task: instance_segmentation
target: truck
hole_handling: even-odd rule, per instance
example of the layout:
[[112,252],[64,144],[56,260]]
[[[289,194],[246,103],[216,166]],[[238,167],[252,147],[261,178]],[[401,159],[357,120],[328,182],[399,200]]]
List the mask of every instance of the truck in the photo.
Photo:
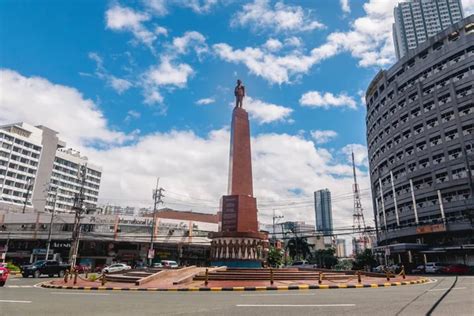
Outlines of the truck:
[[70,265],[66,264],[53,260],[39,260],[29,265],[25,265],[21,267],[21,272],[23,277],[26,278],[30,276],[31,274],[34,278],[38,278],[42,275],[48,275],[50,278],[56,275],[59,277],[63,277],[66,272],[70,267]]

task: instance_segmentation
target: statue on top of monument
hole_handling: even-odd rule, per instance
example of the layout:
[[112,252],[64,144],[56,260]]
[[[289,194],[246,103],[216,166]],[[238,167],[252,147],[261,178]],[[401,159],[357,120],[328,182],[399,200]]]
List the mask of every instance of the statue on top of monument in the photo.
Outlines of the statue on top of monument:
[[238,107],[242,108],[243,100],[243,99],[245,95],[245,88],[240,79],[238,81],[237,79],[237,84],[234,91],[234,94],[236,98],[236,108]]

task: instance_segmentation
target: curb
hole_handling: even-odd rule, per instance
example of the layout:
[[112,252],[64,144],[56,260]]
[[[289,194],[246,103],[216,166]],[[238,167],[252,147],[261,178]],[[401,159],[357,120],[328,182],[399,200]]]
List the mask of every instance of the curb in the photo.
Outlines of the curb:
[[378,288],[409,285],[420,284],[428,282],[429,280],[425,278],[413,281],[391,282],[366,284],[346,284],[324,285],[315,284],[307,285],[309,284],[289,286],[266,286],[244,287],[201,287],[179,288],[149,288],[127,287],[109,287],[101,286],[97,287],[79,286],[66,286],[47,284],[41,284],[41,287],[45,288],[58,289],[96,291],[110,290],[111,291],[144,291],[148,292],[152,291],[169,292],[184,292],[197,291],[201,292],[208,291],[214,292],[225,291],[264,291],[287,290],[293,290],[340,289],[363,288]]

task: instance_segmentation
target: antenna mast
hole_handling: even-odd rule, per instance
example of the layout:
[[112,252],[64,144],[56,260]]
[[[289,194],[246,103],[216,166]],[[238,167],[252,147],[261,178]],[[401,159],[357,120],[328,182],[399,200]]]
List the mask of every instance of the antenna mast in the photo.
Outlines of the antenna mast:
[[366,228],[360,196],[360,192],[359,187],[357,181],[355,163],[354,154],[352,150],[352,162],[354,182],[353,187],[354,204],[353,223],[353,231],[355,235],[353,238],[353,251],[354,255],[358,254],[367,248],[368,237],[366,232]]

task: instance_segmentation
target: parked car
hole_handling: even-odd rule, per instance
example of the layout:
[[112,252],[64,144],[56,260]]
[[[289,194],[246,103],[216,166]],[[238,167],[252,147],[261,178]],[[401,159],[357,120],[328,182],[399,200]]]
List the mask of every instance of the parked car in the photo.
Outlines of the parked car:
[[25,265],[21,267],[21,272],[23,277],[26,278],[30,276],[37,278],[44,274],[49,275],[47,276],[52,277],[57,274],[59,277],[63,277],[66,271],[69,270],[70,265],[66,264],[53,260],[39,260],[30,265]]
[[466,265],[462,264],[453,264],[451,265],[443,266],[441,269],[440,273],[455,274],[466,274],[470,272],[470,267]]
[[154,263],[153,263],[152,267],[155,268],[162,268],[163,266],[161,262],[156,262]]
[[444,264],[436,262],[427,262],[425,266],[425,273],[440,273],[444,272],[441,270],[447,265],[445,264]]
[[164,268],[175,269],[179,267],[176,261],[168,260],[162,260],[161,263]]
[[290,267],[303,268],[315,268],[316,266],[316,265],[308,263],[306,260],[299,260],[301,261],[296,261],[292,263]]
[[392,264],[394,265],[384,266],[386,265],[380,265],[372,269],[373,272],[379,273],[383,273],[387,272],[387,271],[392,273],[396,273],[400,270],[400,266],[396,264]]
[[6,267],[6,266],[7,265],[3,266],[4,265],[0,266],[0,287],[3,287],[5,284],[7,280],[9,275],[9,271]]
[[411,273],[416,274],[425,273],[425,266],[423,265],[418,265],[417,267],[412,269],[411,272]]
[[102,270],[102,273],[107,273],[118,272],[128,270],[132,269],[130,268],[132,267],[128,265],[123,263],[117,263],[106,267]]

